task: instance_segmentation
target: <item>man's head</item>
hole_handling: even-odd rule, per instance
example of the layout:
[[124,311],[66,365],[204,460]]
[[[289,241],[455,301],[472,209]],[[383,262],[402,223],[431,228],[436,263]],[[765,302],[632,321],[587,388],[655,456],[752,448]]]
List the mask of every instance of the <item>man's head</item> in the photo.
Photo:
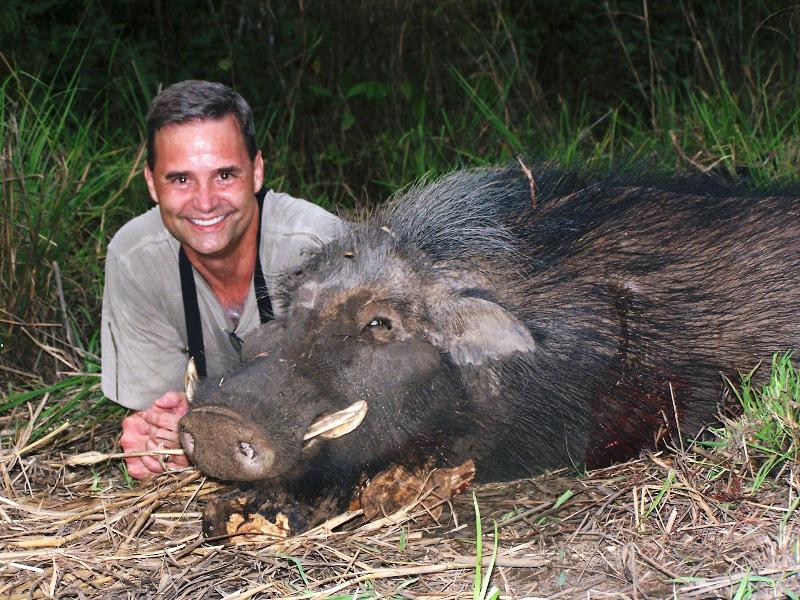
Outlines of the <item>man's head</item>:
[[220,83],[200,80],[186,80],[172,85],[161,91],[151,102],[146,121],[147,131],[147,163],[152,171],[156,158],[155,140],[157,132],[162,128],[171,124],[180,124],[195,120],[220,119],[228,115],[234,116],[242,133],[248,154],[251,160],[255,158],[257,151],[254,121],[250,106],[238,92]]
[[184,247],[189,257],[196,266],[209,260],[230,259],[235,262],[252,253],[256,238],[258,210],[254,195],[263,183],[263,164],[261,153],[255,148],[253,120],[249,107],[239,94],[220,84],[198,81],[187,81],[170,86],[154,99],[148,117],[148,160],[143,171],[151,197],[159,206],[164,225]]

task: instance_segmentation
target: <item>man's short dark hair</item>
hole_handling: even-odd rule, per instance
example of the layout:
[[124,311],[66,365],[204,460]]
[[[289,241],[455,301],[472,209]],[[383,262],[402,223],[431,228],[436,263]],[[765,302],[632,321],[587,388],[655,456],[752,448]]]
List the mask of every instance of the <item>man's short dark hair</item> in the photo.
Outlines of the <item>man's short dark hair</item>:
[[146,121],[147,131],[147,165],[153,170],[155,162],[155,133],[167,125],[206,119],[221,119],[228,115],[233,115],[236,119],[244,138],[247,150],[251,160],[255,158],[257,149],[253,116],[250,107],[241,95],[231,88],[220,83],[197,80],[186,80],[172,85],[161,91],[151,102]]

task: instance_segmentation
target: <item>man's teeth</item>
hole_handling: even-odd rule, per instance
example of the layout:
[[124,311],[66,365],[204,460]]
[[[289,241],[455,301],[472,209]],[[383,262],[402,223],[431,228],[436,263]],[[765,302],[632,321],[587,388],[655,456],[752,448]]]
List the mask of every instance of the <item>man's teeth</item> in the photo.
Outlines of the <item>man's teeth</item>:
[[191,223],[200,226],[211,226],[216,224],[220,222],[224,219],[226,215],[221,215],[211,219],[204,220],[206,219],[189,219]]

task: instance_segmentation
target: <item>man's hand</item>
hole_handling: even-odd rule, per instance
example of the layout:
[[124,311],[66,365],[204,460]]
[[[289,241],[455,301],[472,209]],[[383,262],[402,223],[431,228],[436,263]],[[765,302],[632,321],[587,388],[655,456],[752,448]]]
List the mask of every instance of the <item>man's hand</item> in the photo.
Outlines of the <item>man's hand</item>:
[[[184,392],[171,391],[158,398],[149,409],[131,414],[122,421],[122,433],[120,444],[124,452],[138,452],[163,449],[181,448],[178,438],[178,421],[188,410],[188,403]],[[167,466],[176,468],[189,465],[185,456],[170,456],[161,458],[157,456],[143,456],[126,458],[128,472],[134,479],[147,479],[164,471]]]

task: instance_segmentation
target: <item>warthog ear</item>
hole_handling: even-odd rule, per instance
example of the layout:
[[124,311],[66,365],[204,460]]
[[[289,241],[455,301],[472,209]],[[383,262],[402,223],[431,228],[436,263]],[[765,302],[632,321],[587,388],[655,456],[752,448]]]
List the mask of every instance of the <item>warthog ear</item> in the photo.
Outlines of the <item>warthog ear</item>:
[[532,353],[535,349],[535,343],[528,329],[512,314],[494,302],[477,298],[461,298],[438,307],[434,316],[439,330],[432,334],[433,342],[448,352],[455,363],[462,366],[470,365],[480,366],[489,361],[495,361],[519,353]]
[[188,403],[191,404],[194,398],[199,379],[195,362],[193,357],[189,359],[184,379],[185,391]]

